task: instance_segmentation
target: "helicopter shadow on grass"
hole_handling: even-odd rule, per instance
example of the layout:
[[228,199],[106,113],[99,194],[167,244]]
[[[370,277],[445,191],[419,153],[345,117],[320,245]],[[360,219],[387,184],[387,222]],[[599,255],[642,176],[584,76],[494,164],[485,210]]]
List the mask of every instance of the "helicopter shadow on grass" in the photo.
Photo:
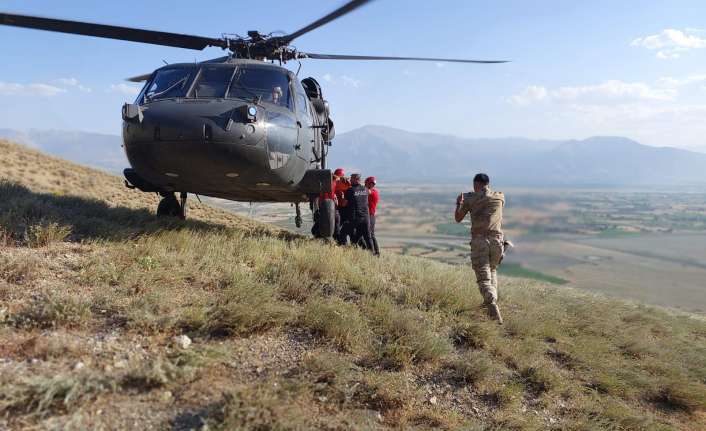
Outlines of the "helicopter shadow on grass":
[[224,418],[223,411],[224,403],[223,401],[219,401],[208,404],[204,407],[199,408],[195,410],[188,410],[180,413],[171,420],[171,431],[184,431],[196,429],[204,429],[206,424],[214,419],[218,422],[222,422]]
[[[71,241],[101,240],[114,241],[123,241],[163,231],[186,229],[205,232],[224,232],[235,228],[220,224],[194,220],[181,220],[173,217],[157,218],[154,213],[146,209],[136,209],[124,207],[111,207],[102,200],[84,197],[35,192],[20,184],[7,181],[0,181],[0,227],[17,242],[26,243],[28,234],[33,228],[51,226],[64,227],[69,233],[67,239]],[[250,236],[269,236],[291,241],[301,237],[290,232],[269,230],[265,227],[244,227],[243,233]]]

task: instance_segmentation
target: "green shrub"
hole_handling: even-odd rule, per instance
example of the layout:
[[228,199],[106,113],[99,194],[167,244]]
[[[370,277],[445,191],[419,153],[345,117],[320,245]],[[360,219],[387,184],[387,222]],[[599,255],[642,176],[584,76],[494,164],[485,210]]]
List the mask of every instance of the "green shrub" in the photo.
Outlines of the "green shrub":
[[285,301],[293,301],[299,303],[305,302],[315,291],[315,287],[311,279],[303,272],[291,264],[287,263],[279,265],[267,265],[265,277],[268,283],[276,285],[280,295]]
[[503,367],[492,359],[489,354],[483,351],[469,351],[459,357],[455,358],[448,363],[445,367],[449,375],[449,379],[455,383],[461,385],[477,383],[484,380],[489,377],[497,377],[503,375],[505,371]]
[[[428,275],[423,280],[416,280],[416,285],[408,286],[403,289],[400,294],[399,302],[413,306],[423,311],[427,311],[436,309],[451,315],[457,315],[476,308],[478,299],[468,287],[459,287],[453,285],[457,281],[452,274],[446,274],[447,280],[439,280],[427,279]],[[433,274],[438,276],[441,274]]]
[[361,379],[356,382],[354,400],[367,408],[384,412],[388,410],[399,409],[405,408],[414,403],[419,394],[416,386],[411,383],[404,374],[384,372],[368,372]]
[[293,319],[295,315],[295,311],[292,306],[278,301],[273,288],[269,286],[253,282],[242,282],[231,287],[218,297],[217,302],[211,306],[207,312],[205,325],[202,329],[210,336],[225,336],[236,335],[243,336],[265,331],[272,328],[281,326]]
[[155,269],[159,266],[159,263],[154,257],[148,255],[136,257],[135,261],[140,268],[145,271],[149,271]]
[[216,430],[250,430],[254,431],[277,430],[302,430],[314,428],[310,422],[314,419],[309,408],[297,403],[297,390],[277,381],[270,381],[251,386],[242,386],[226,394],[219,412],[206,422]]
[[555,372],[545,365],[539,364],[538,364],[523,368],[519,374],[527,388],[531,392],[538,395],[557,388],[560,384],[560,377]]
[[193,371],[193,367],[188,364],[192,362],[187,360],[187,364],[181,364],[186,366],[179,366],[179,357],[175,361],[162,357],[157,357],[147,361],[131,364],[129,370],[123,377],[121,381],[121,386],[126,389],[131,389],[143,392],[158,388],[187,375]]
[[145,293],[140,293],[128,299],[129,303],[125,310],[121,311],[122,316],[126,319],[129,327],[145,331],[156,331],[167,330],[174,326],[175,317],[173,314],[174,311],[167,295],[160,291],[153,291]]
[[3,382],[3,393],[0,397],[0,413],[10,414],[23,413],[31,413],[42,417],[52,414],[64,412],[80,405],[102,393],[115,391],[117,386],[115,381],[108,377],[87,371],[77,374],[59,374],[52,376],[36,376],[9,383]]
[[0,247],[8,247],[13,246],[17,243],[16,242],[11,232],[0,224]]
[[404,309],[397,306],[385,299],[376,299],[366,305],[366,313],[370,318],[375,338],[371,360],[377,365],[387,369],[399,369],[417,363],[439,360],[445,356],[451,349],[450,341],[447,337],[434,331],[433,324],[426,318],[425,314],[415,310]]
[[22,285],[30,282],[37,278],[38,272],[42,261],[37,256],[26,254],[11,254],[0,256],[0,278],[12,284]]
[[38,224],[27,227],[26,242],[29,247],[44,247],[53,243],[64,241],[71,233],[71,228],[67,226],[63,226],[53,222]]
[[482,385],[484,398],[491,407],[500,407],[508,409],[515,408],[524,398],[526,388],[521,384],[508,377],[507,379],[490,380]]
[[693,413],[697,411],[706,411],[706,385],[698,382],[683,381],[673,381],[662,385],[654,390],[649,399],[665,410],[681,410],[689,413]]
[[593,399],[583,401],[579,410],[572,417],[570,422],[563,427],[571,431],[588,431],[597,429],[618,430],[661,431],[674,430],[673,426],[662,424],[657,421],[653,413],[632,407],[614,399],[593,398]]
[[350,352],[358,351],[366,346],[369,342],[370,332],[356,304],[346,302],[339,298],[316,298],[305,305],[300,317],[300,325],[331,341],[340,348]]
[[478,349],[485,348],[489,339],[493,337],[497,337],[497,334],[493,334],[487,325],[471,321],[463,320],[455,323],[451,329],[451,338],[454,344],[459,347]]
[[43,329],[61,327],[78,327],[86,325],[91,316],[90,304],[84,298],[74,295],[49,292],[38,296],[11,317],[16,326],[25,327],[35,327]]

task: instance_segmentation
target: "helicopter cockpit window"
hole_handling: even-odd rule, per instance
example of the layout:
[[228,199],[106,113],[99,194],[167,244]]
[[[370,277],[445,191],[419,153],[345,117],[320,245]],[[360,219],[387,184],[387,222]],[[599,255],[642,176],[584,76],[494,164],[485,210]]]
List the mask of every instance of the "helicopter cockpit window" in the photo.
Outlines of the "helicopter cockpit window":
[[174,69],[164,69],[158,71],[145,92],[144,101],[146,103],[154,100],[178,97],[184,97],[188,89],[187,85],[192,71],[192,69],[176,68]]
[[310,113],[308,109],[308,98],[305,91],[303,87],[300,83],[295,83],[296,101],[296,110],[301,116],[311,120]]
[[286,74],[273,68],[240,66],[238,69],[229,89],[228,97],[250,100],[256,99],[292,109],[293,104],[289,88],[289,79]]
[[221,98],[225,97],[227,88],[233,75],[234,71],[234,67],[204,66],[201,70],[190,96],[198,98]]

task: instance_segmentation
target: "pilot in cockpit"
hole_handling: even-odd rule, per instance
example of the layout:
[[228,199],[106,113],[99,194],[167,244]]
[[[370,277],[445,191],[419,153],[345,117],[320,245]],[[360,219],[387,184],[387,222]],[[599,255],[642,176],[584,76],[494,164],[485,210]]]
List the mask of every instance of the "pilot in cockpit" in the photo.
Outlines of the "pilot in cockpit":
[[271,97],[271,101],[273,104],[280,105],[283,93],[282,88],[279,86],[275,86],[272,90]]

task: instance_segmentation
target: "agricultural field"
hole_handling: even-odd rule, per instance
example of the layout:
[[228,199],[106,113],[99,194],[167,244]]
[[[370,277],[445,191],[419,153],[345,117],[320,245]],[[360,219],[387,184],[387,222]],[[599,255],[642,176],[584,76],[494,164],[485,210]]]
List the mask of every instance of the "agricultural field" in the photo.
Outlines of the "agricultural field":
[[[506,191],[505,231],[516,247],[507,255],[501,271],[510,276],[521,276],[600,292],[611,295],[702,313],[706,313],[706,193],[687,193],[605,190],[534,190],[510,189]],[[378,224],[381,243],[390,250],[460,264],[469,263],[468,221],[457,225],[452,218],[454,199],[461,189],[455,190],[451,187],[421,188],[407,192],[402,185],[385,191],[383,208]]]
[[[614,296],[706,314],[706,193],[633,190],[506,189],[505,231],[516,247],[508,254],[500,270],[504,275],[522,277],[595,291]],[[397,184],[381,188],[382,203],[378,220],[378,238],[385,252],[429,258],[447,263],[463,265],[469,263],[468,220],[461,224],[455,223],[452,217],[455,196],[466,188],[458,186],[421,186]],[[287,205],[219,202],[224,206],[236,212],[294,230],[293,219],[294,209]],[[305,234],[310,225],[305,224],[299,231]],[[308,208],[302,208],[307,222]]]

